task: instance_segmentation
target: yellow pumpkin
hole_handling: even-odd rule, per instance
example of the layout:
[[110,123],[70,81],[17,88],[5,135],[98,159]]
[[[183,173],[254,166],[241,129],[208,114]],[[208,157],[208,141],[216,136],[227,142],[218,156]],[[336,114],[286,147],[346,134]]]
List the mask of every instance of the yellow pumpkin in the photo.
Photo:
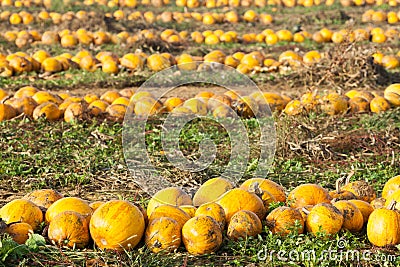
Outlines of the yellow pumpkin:
[[262,178],[252,178],[245,181],[241,184],[240,188],[247,190],[255,183],[258,183],[259,188],[263,191],[269,192],[276,200],[277,201],[282,202],[286,202],[286,196],[285,189],[280,185],[276,183],[271,180]]
[[188,205],[193,205],[192,200],[190,196],[181,189],[177,187],[170,187],[161,190],[154,194],[150,200],[147,207],[147,213],[148,217],[150,217],[152,212],[153,212],[156,207],[167,204],[175,206]]
[[307,231],[315,235],[318,233],[324,233],[328,235],[333,235],[339,232],[342,227],[344,219],[342,213],[336,207],[331,204],[325,203],[321,203],[314,206],[311,210],[307,216],[306,227]]
[[50,223],[57,215],[65,211],[74,211],[80,214],[86,218],[87,218],[91,216],[93,211],[92,210],[89,205],[85,200],[75,197],[64,197],[54,202],[47,210],[45,214],[45,218],[46,222]]
[[56,191],[52,189],[39,189],[41,190],[36,190],[29,193],[24,196],[23,198],[31,201],[35,204],[46,209],[50,207],[54,202],[64,197],[63,196],[63,195]]
[[181,241],[181,227],[174,219],[167,217],[161,217],[151,221],[150,225],[147,228],[145,234],[145,241],[146,245],[151,251],[155,253],[162,252],[171,252],[175,250],[180,247]]
[[349,191],[353,193],[356,197],[358,199],[363,200],[367,202],[370,202],[376,198],[376,193],[373,187],[366,182],[366,181],[362,180],[351,182],[348,181],[348,178],[345,185],[341,187],[341,190],[345,191]]
[[351,232],[359,232],[362,228],[364,223],[364,219],[362,214],[361,212],[357,207],[357,206],[350,202],[346,200],[339,200],[341,201],[334,202],[334,204],[333,205],[341,211],[343,215],[343,224],[342,228],[350,231]]
[[212,217],[218,223],[221,228],[222,232],[225,228],[226,222],[226,217],[224,209],[218,204],[216,203],[205,203],[198,207],[195,213],[195,217],[196,216],[204,215]]
[[34,232],[32,227],[30,224],[22,222],[11,223],[6,229],[5,232],[11,236],[13,240],[19,244],[25,244],[26,240],[29,238],[29,234],[33,234]]
[[288,205],[295,208],[297,207],[301,207],[309,205],[315,205],[321,203],[330,203],[331,199],[327,190],[316,184],[303,184],[298,186],[289,193],[287,200]]
[[43,215],[41,209],[31,201],[24,199],[16,199],[9,202],[3,206],[0,210],[0,217],[8,224],[15,222],[24,222],[30,224],[34,230],[39,230],[40,225],[43,221]]
[[278,207],[270,212],[266,218],[266,224],[269,228],[273,234],[278,234],[284,236],[289,234],[293,231],[297,231],[300,235],[304,230],[304,221],[302,216],[299,210],[293,208],[287,207]]
[[246,239],[247,237],[256,236],[262,232],[262,225],[261,221],[257,215],[253,212],[246,210],[242,210],[235,213],[232,217],[229,223],[227,233],[228,238],[233,240]]
[[138,207],[128,201],[120,200],[111,200],[100,206],[93,214],[91,218],[89,227],[91,236],[97,246],[101,249],[108,249],[120,251],[132,249],[138,244],[144,234],[145,226],[145,221],[142,213]]
[[11,105],[5,104],[0,103],[0,122],[3,121],[11,119],[17,116],[17,112]]
[[232,182],[224,178],[220,177],[216,177],[208,180],[200,186],[200,187],[196,192],[193,198],[193,202],[194,206],[199,206],[203,204],[215,201],[217,199],[222,195],[228,191],[234,188],[234,186]]
[[387,198],[392,194],[398,190],[400,189],[400,175],[397,175],[397,176],[390,178],[385,184],[382,191],[382,197],[386,199]]
[[220,247],[222,243],[222,233],[220,227],[216,221],[212,218],[208,216],[203,215],[192,218],[186,222],[182,229],[182,240],[184,244],[186,249],[190,254],[195,255],[201,255],[211,253],[217,251]]
[[350,199],[352,200],[348,200],[348,201],[356,206],[361,212],[363,216],[363,223],[366,224],[370,215],[374,209],[370,203],[360,200],[354,199]]
[[33,117],[36,121],[37,120],[42,117],[44,117],[48,120],[50,121],[54,121],[58,120],[61,116],[62,115],[61,112],[57,106],[57,105],[51,102],[46,102],[36,107],[33,112]]
[[400,106],[400,85],[398,82],[397,84],[393,84],[387,87],[384,92],[384,96],[387,101],[394,106]]
[[150,223],[155,219],[157,219],[161,217],[168,217],[174,219],[178,224],[181,229],[185,223],[191,218],[188,214],[178,207],[170,205],[166,204],[168,205],[161,205],[156,207],[149,217],[149,221]]

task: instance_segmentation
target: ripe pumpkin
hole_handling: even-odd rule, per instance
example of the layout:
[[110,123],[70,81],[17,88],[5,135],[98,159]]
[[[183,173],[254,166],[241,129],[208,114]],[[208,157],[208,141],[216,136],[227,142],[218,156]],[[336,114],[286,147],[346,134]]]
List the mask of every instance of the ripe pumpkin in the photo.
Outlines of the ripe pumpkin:
[[298,100],[291,100],[286,106],[284,110],[284,112],[288,115],[293,116],[301,114],[303,111],[303,107],[300,101]]
[[117,99],[121,96],[119,92],[110,90],[111,91],[107,91],[101,95],[100,99],[105,101],[109,104],[111,104]]
[[350,111],[353,113],[362,113],[369,112],[370,110],[370,101],[366,100],[365,98],[359,97],[355,97],[349,100]]
[[16,222],[18,223],[14,223],[10,224],[6,229],[5,232],[11,236],[13,240],[19,244],[24,244],[29,237],[29,234],[33,234],[34,232],[32,227],[30,224],[22,222]]
[[0,217],[8,224],[15,222],[24,222],[30,224],[34,230],[37,230],[43,221],[43,214],[40,208],[32,202],[28,200],[24,199],[16,199],[4,205],[0,210]]
[[196,206],[200,206],[203,204],[215,201],[217,199],[222,195],[230,190],[234,188],[234,186],[232,182],[224,178],[220,177],[216,177],[208,180],[199,187],[199,188],[194,195],[193,200],[193,205]]
[[29,97],[17,98],[14,97],[9,99],[4,103],[11,106],[15,109],[18,114],[22,114],[23,113],[28,116],[31,117],[32,117],[33,113],[33,110],[37,107],[37,103],[34,101],[32,97]]
[[373,245],[381,247],[390,246],[394,246],[400,243],[400,216],[398,212],[393,210],[393,206],[397,204],[394,202],[387,208],[382,208],[374,210],[370,215],[367,225],[367,235],[368,239]]
[[340,95],[336,93],[331,93],[321,99],[321,107],[322,111],[329,115],[333,115],[346,113],[348,109],[348,103],[346,99]]
[[157,253],[163,251],[171,252],[175,250],[180,247],[181,241],[181,227],[174,219],[167,217],[161,217],[151,221],[150,225],[147,228],[145,234],[145,241],[146,245],[152,252]]
[[216,220],[220,227],[222,232],[225,228],[226,222],[226,217],[224,209],[218,204],[216,203],[206,203],[197,208],[195,215],[196,216],[204,215],[209,216]]
[[319,103],[319,95],[318,95],[314,92],[309,92],[304,94],[303,94],[300,99],[300,101],[303,107],[308,111],[316,110],[315,109],[316,107]]
[[221,196],[216,202],[221,205],[225,212],[227,222],[229,222],[231,218],[237,211],[242,210],[249,210],[255,213],[261,220],[265,218],[266,210],[261,199],[255,194],[240,188],[234,188]]
[[201,255],[211,253],[217,251],[220,247],[222,243],[222,232],[217,222],[212,218],[208,216],[202,215],[191,218],[191,219],[186,222],[182,229],[182,240],[184,244],[186,249],[190,254],[195,255]]
[[350,199],[352,200],[348,200],[348,201],[356,206],[361,212],[363,216],[363,223],[366,224],[370,215],[374,209],[370,203],[360,200],[354,199]]
[[289,193],[287,200],[287,202],[290,206],[295,208],[310,205],[315,205],[321,203],[330,203],[331,199],[328,192],[320,186],[316,184],[303,184],[298,186]]
[[110,249],[120,251],[134,248],[140,241],[144,233],[145,223],[143,215],[139,208],[130,202],[122,200],[111,200],[100,206],[93,214],[90,220],[90,226],[89,224],[90,233],[96,245],[101,249]]
[[321,203],[314,206],[311,210],[309,214],[307,215],[306,226],[307,231],[315,235],[318,233],[322,232],[328,235],[333,235],[339,232],[342,227],[344,219],[342,213],[336,207],[331,204],[327,203]]
[[384,98],[388,101],[394,106],[400,106],[400,85],[398,82],[397,84],[393,84],[387,87],[384,92]]
[[336,185],[336,189],[334,191],[330,191],[329,194],[332,200],[345,200],[356,199],[355,195],[351,192],[347,191],[341,191],[340,188],[341,183],[344,181],[344,178],[339,178],[338,180],[337,178],[335,185]]
[[50,207],[54,202],[64,197],[63,196],[63,195],[56,191],[52,189],[39,189],[41,190],[36,190],[29,193],[24,196],[23,199],[26,199],[31,201],[38,206],[46,209]]
[[276,183],[271,180],[262,178],[252,178],[245,181],[241,184],[240,188],[247,190],[255,183],[257,183],[261,190],[268,192],[276,199],[276,201],[282,202],[286,202],[286,196],[285,189],[280,185]]
[[174,219],[178,224],[181,229],[185,223],[191,218],[188,214],[178,207],[170,205],[166,204],[168,205],[161,205],[155,208],[153,212],[151,214],[149,218],[149,219],[150,224],[154,219],[157,219],[161,217],[168,217]]
[[362,180],[351,182],[348,181],[349,177],[348,178],[345,185],[341,187],[341,190],[348,191],[352,192],[356,197],[358,199],[363,200],[367,202],[370,202],[376,198],[376,193],[373,187],[366,182],[366,181]]
[[188,205],[192,205],[193,204],[191,199],[189,195],[181,189],[178,187],[170,187],[163,189],[154,194],[153,196],[150,200],[147,207],[147,213],[148,217],[150,217],[155,208],[159,206],[168,204],[174,206]]
[[120,104],[111,104],[113,105],[109,105],[106,109],[106,111],[114,120],[122,122],[124,119],[126,113],[127,107],[127,106]]
[[392,194],[398,190],[400,189],[400,175],[393,177],[386,182],[383,188],[382,193],[382,197],[386,199],[387,198]]
[[388,101],[384,98],[384,97],[378,96],[371,100],[370,104],[370,108],[371,112],[376,113],[378,113],[386,111],[390,109],[390,105]]
[[394,205],[394,209],[396,210],[400,210],[400,190],[398,190],[387,196],[384,206],[387,207],[394,201],[397,203]]
[[170,67],[171,65],[170,61],[165,57],[159,54],[152,54],[154,55],[150,55],[147,59],[147,66],[150,70],[154,71],[158,71],[157,72]]
[[14,118],[17,114],[17,112],[11,105],[5,104],[0,103],[0,122],[3,121],[8,120]]
[[374,200],[370,202],[371,206],[375,209],[383,208],[385,207],[386,199],[384,198],[378,198],[374,199]]
[[32,96],[32,97],[38,105],[40,105],[44,103],[49,102],[53,103],[57,105],[59,105],[64,101],[59,96],[46,91],[39,91]]
[[[154,115],[161,111],[162,106],[159,101],[151,97],[144,97],[139,100],[135,102],[131,98],[131,103],[135,103],[134,107],[134,111],[137,116],[144,117]],[[133,98],[134,98],[136,94],[132,97]]]
[[58,120],[61,116],[62,115],[60,110],[57,105],[51,102],[46,102],[42,104],[41,104],[34,109],[33,113],[33,117],[36,121],[37,120],[42,117],[43,117],[50,121],[54,121]]
[[233,105],[238,115],[244,118],[251,118],[257,115],[259,111],[259,108],[257,103],[252,97],[248,96],[244,96],[244,97],[239,98]]
[[183,103],[183,107],[185,107],[191,110],[194,114],[198,114],[203,116],[207,114],[207,104],[202,100],[198,98],[192,98],[187,100]]
[[52,219],[49,225],[48,232],[48,236],[51,242],[56,245],[63,247],[76,248],[82,248],[86,247],[89,243],[90,238],[88,220],[83,216],[79,213],[74,211],[65,211],[60,213]]
[[357,207],[357,206],[350,202],[345,200],[341,200],[333,203],[334,206],[340,210],[343,215],[343,219],[344,219],[342,228],[350,231],[351,232],[359,232],[362,228],[364,223],[364,219],[362,214],[361,212]]
[[[269,228],[273,234],[278,234],[284,236],[288,235],[294,230],[300,234],[304,232],[304,221],[302,216],[300,212],[296,209],[288,207],[278,207],[272,211],[266,218],[266,224]],[[295,227],[297,223],[300,227],[296,228]]]
[[242,210],[235,213],[232,217],[229,223],[227,233],[228,238],[234,240],[245,239],[251,236],[256,236],[262,232],[262,225],[261,221],[257,215],[253,212],[246,210]]
[[89,205],[85,200],[75,197],[64,197],[54,202],[47,210],[45,216],[46,222],[50,223],[53,219],[55,217],[62,212],[67,211],[74,211],[79,213],[86,218],[90,217],[92,213],[92,210]]
[[15,92],[14,97],[16,98],[31,97],[37,93],[39,91],[34,87],[30,86],[26,86],[19,89],[19,90]]
[[96,201],[89,204],[89,205],[91,208],[93,212],[103,204],[107,202],[101,201]]

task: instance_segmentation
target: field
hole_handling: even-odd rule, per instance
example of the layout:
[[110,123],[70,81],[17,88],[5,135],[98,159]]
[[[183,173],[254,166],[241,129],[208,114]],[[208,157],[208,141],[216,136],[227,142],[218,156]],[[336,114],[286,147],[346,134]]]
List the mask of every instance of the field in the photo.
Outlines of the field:
[[[262,136],[275,146],[268,155],[264,177],[284,187],[286,195],[302,184],[317,184],[329,191],[334,191],[337,179],[349,177],[351,181],[364,181],[374,189],[378,199],[387,180],[400,174],[400,86],[394,88],[391,94],[386,88],[400,82],[400,12],[396,1],[247,1],[156,1],[32,0],[15,1],[0,0],[0,207],[37,189],[54,189],[66,197],[78,197],[91,202],[117,199],[129,201],[145,208],[158,187],[139,175],[148,174],[147,166],[139,168],[136,161],[148,156],[149,163],[170,185],[184,188],[187,193],[194,194],[204,182],[232,170],[231,180],[238,185],[255,176],[264,145]],[[103,250],[92,240],[82,249],[52,245],[46,232],[48,228],[43,221],[26,243],[18,244],[0,227],[0,266],[316,266],[400,266],[400,237],[390,245],[377,246],[372,244],[367,235],[367,223],[358,231],[341,230],[333,235],[291,232],[286,236],[273,234],[263,219],[263,228],[260,234],[235,241],[228,238],[225,230],[219,250],[199,255],[188,253],[183,243],[171,253],[153,253],[142,238],[135,248],[121,251]],[[200,169],[179,168],[179,156],[171,157],[163,142],[170,140],[164,136],[169,114],[173,114],[176,106],[196,96],[206,101],[204,115],[201,107],[188,104],[180,112],[187,116],[203,115],[201,119],[188,120],[176,134],[177,148],[188,161],[195,162],[212,149],[213,160]],[[244,101],[232,94],[231,110],[210,108],[211,95],[224,95],[228,91],[214,80],[244,88],[251,99]],[[22,112],[13,106],[12,99],[26,86],[34,87],[30,97],[35,105],[27,104]],[[203,60],[201,82],[185,80],[185,71],[195,71]],[[127,143],[136,136],[144,137],[145,151],[135,148],[129,151]],[[238,137],[248,155],[234,154],[233,137]],[[268,213],[286,203],[274,201],[266,207]],[[132,100],[138,91],[150,91],[153,95]],[[53,108],[50,112],[36,109],[49,101]],[[162,75],[164,69],[184,63],[186,67],[178,67]],[[183,85],[165,93],[161,91],[181,82]],[[233,126],[235,119],[242,128],[224,128],[221,124]],[[143,123],[144,129],[132,128],[131,122]],[[165,104],[173,97],[179,97],[179,104]],[[265,101],[260,92],[248,91],[253,87],[268,95]],[[262,123],[267,123],[271,132],[260,130]],[[215,146],[205,147],[204,138],[211,140]],[[104,101],[104,106],[92,106],[93,101]],[[173,131],[179,122],[179,116],[173,118]],[[225,70],[215,62],[232,67]],[[77,102],[76,112],[68,106]],[[371,103],[375,101],[383,104],[374,108]],[[38,91],[51,92],[39,97]],[[4,111],[4,106],[11,106],[12,110]],[[134,101],[135,111],[128,108]]]

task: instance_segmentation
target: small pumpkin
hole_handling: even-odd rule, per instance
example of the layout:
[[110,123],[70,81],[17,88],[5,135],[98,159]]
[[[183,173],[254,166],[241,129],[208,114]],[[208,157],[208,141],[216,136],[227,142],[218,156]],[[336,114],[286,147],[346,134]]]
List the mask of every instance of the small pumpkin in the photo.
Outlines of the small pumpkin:
[[288,205],[295,208],[310,205],[315,205],[321,203],[328,203],[331,201],[331,197],[329,195],[328,191],[323,188],[319,185],[315,184],[303,184],[298,186],[289,193],[287,200]]
[[309,214],[307,215],[306,226],[307,231],[315,235],[322,232],[328,235],[333,235],[339,232],[342,227],[344,219],[342,213],[336,207],[329,203],[321,203],[314,206],[311,210]]
[[286,196],[285,189],[280,185],[276,183],[271,180],[262,178],[252,178],[245,181],[241,184],[240,188],[247,190],[255,183],[257,182],[259,187],[262,191],[266,191],[270,193],[276,200],[277,201],[282,202],[286,202]]
[[344,200],[336,201],[333,205],[340,210],[343,215],[343,224],[342,228],[350,231],[351,232],[359,232],[362,228],[364,223],[364,219],[362,214],[360,210],[352,203],[348,201]]
[[246,210],[242,210],[235,213],[232,217],[229,223],[227,233],[228,238],[235,240],[244,239],[251,236],[256,236],[262,232],[262,225],[261,221],[257,215],[253,212]]
[[181,209],[178,207],[170,205],[161,205],[157,207],[156,207],[149,217],[149,221],[150,223],[155,219],[162,217],[168,217],[173,219],[177,222],[181,229],[183,226],[191,217]]
[[344,178],[340,178],[336,180],[336,188],[334,191],[330,191],[329,193],[330,197],[334,200],[345,200],[354,199],[356,198],[354,194],[352,192],[346,191],[342,191],[340,188],[341,183],[344,182]]
[[15,98],[14,96],[13,98],[7,100],[5,103],[11,106],[16,110],[18,114],[22,114],[23,113],[28,116],[31,117],[32,117],[34,109],[36,108],[37,104],[31,97]]
[[17,112],[11,105],[0,103],[0,122],[3,121],[11,119],[17,116]]
[[13,240],[19,244],[24,244],[29,237],[29,234],[33,234],[34,232],[32,226],[27,223],[19,222],[17,223],[13,223],[8,226],[5,231],[5,232],[11,236]]
[[373,245],[381,247],[398,245],[400,242],[400,216],[398,212],[393,209],[397,202],[392,202],[388,208],[382,208],[374,210],[370,215],[367,225],[367,235],[368,239]]
[[153,212],[156,207],[167,204],[175,206],[187,205],[191,205],[193,204],[190,196],[185,192],[181,189],[177,187],[169,187],[164,189],[163,189],[154,194],[152,198],[150,200],[147,207],[147,213],[148,217],[150,217],[152,212]]
[[55,190],[51,189],[41,189],[39,190],[35,190],[25,195],[23,198],[31,201],[38,206],[46,209],[50,207],[54,202],[62,198],[64,196]]
[[370,202],[371,206],[375,209],[377,209],[385,207],[386,199],[384,198],[378,198],[374,199],[374,200]]
[[120,251],[134,248],[139,242],[144,234],[145,226],[144,218],[139,208],[130,202],[122,200],[111,200],[100,206],[92,215],[89,226],[91,237],[100,249],[110,249]]
[[208,216],[202,215],[191,218],[191,219],[186,222],[182,229],[182,240],[184,244],[186,249],[190,254],[195,255],[199,255],[208,254],[217,251],[220,247],[222,243],[222,232],[218,223],[212,218]]
[[193,202],[194,206],[199,206],[206,203],[215,201],[217,199],[222,195],[228,191],[234,188],[234,186],[232,182],[224,178],[220,177],[216,177],[208,180],[200,186],[198,190],[196,192],[193,198]]
[[383,188],[382,193],[382,198],[386,198],[385,199],[395,192],[396,191],[400,189],[400,175],[393,177],[386,182]]
[[51,102],[46,102],[36,107],[33,112],[33,117],[36,121],[37,120],[42,117],[44,117],[48,120],[50,121],[54,121],[58,120],[61,116],[62,115],[57,105]]
[[54,202],[47,210],[45,216],[46,222],[50,223],[54,217],[55,217],[59,214],[65,211],[74,211],[80,214],[86,218],[90,217],[92,213],[92,210],[89,205],[86,201],[80,198],[74,197],[64,197]]
[[[270,212],[266,218],[266,224],[269,228],[273,234],[278,234],[284,236],[289,235],[292,231],[296,231],[300,234],[304,232],[304,221],[302,216],[299,210],[293,208],[287,207],[282,206],[277,208]],[[294,227],[299,226],[296,228]]]
[[373,187],[363,180],[353,181],[355,182],[349,182],[350,175],[349,175],[346,180],[346,185],[342,186],[341,190],[348,191],[352,192],[356,197],[358,199],[363,200],[367,202],[370,202],[376,198],[376,193]]
[[229,222],[231,218],[234,214],[240,210],[249,210],[253,212],[259,216],[260,220],[264,219],[266,214],[266,210],[262,201],[256,194],[247,191],[240,188],[236,188],[227,192],[220,197],[216,202],[221,205],[225,212],[227,222]]
[[370,215],[374,209],[370,203],[360,200],[354,199],[350,199],[349,202],[355,205],[361,212],[363,216],[363,223],[366,224]]
[[56,245],[63,247],[76,248],[82,248],[86,247],[89,243],[90,238],[89,231],[88,220],[83,216],[79,213],[74,211],[65,211],[60,213],[52,219],[49,225],[48,232],[48,236],[51,242]]
[[226,217],[224,209],[218,204],[216,203],[206,203],[197,208],[197,209],[195,213],[195,216],[205,215],[214,218],[220,226],[222,231],[225,229],[226,221]]
[[32,202],[28,200],[24,199],[15,199],[8,203],[3,206],[0,210],[0,217],[8,224],[15,222],[24,222],[30,224],[34,230],[39,230],[40,225],[43,221],[43,214],[40,208]]
[[154,219],[147,228],[145,234],[145,242],[147,246],[152,252],[157,253],[163,251],[171,252],[175,250],[180,247],[181,241],[181,227],[174,219],[167,217],[159,217],[161,218]]

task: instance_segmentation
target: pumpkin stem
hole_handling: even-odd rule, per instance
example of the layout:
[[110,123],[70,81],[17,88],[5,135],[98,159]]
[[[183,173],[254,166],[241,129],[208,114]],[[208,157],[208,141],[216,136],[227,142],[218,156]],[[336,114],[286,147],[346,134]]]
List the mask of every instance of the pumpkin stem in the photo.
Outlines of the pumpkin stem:
[[350,178],[353,176],[354,176],[355,173],[353,169],[348,175],[345,180],[345,185],[349,183],[350,182]]
[[387,208],[387,209],[391,210],[395,210],[395,207],[397,203],[395,200],[394,200],[390,202]]
[[302,211],[307,215],[309,215],[310,211],[304,207],[303,206]]
[[341,193],[340,187],[341,183],[343,183],[345,179],[346,178],[341,177],[343,178],[338,178],[335,183],[336,193],[339,194]]
[[260,197],[263,195],[263,192],[261,188],[260,187],[258,182],[256,182],[252,183],[249,187],[248,192],[253,193]]

